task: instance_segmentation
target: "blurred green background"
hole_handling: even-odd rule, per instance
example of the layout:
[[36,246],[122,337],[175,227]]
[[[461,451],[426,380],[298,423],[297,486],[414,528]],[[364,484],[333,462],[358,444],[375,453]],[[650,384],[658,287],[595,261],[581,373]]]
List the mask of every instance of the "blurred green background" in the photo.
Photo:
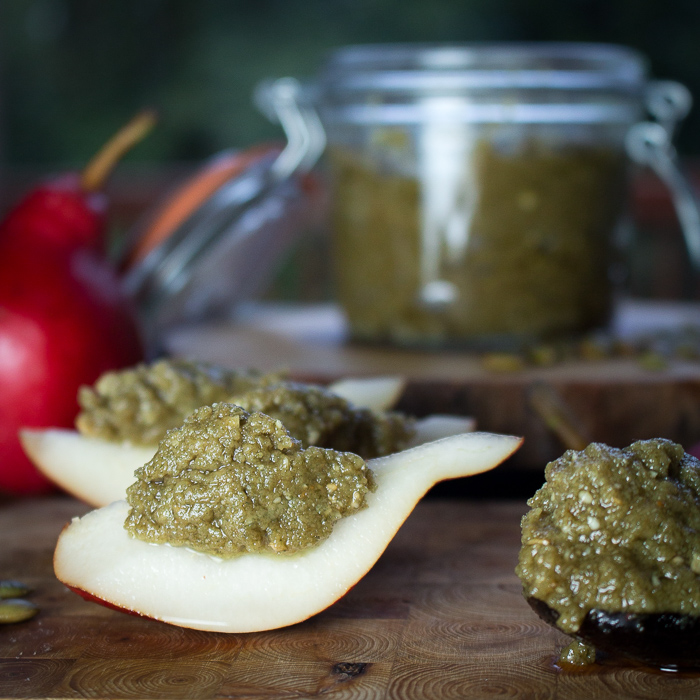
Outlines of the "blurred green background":
[[[252,105],[252,91],[261,79],[284,76],[313,77],[329,51],[344,44],[393,42],[570,41],[607,42],[631,46],[648,56],[652,77],[682,81],[700,101],[700,0],[348,0],[0,0],[0,199],[3,207],[14,201],[39,176],[71,166],[81,166],[114,131],[145,105],[157,107],[162,117],[157,129],[129,154],[111,182],[113,237],[118,243],[150,206],[205,158],[225,148],[241,148],[282,135]],[[648,174],[634,193],[632,210],[637,213],[627,287],[635,295],[677,298],[699,298],[697,277],[691,274],[675,214],[666,189]],[[314,300],[333,296],[327,236],[318,230],[301,241],[283,265],[269,293],[273,298]],[[689,171],[700,182],[700,104],[696,105],[677,135],[677,145]]]
[[[654,77],[679,79],[700,96],[700,2],[693,0],[359,0],[13,0],[0,1],[0,160],[5,166],[83,163],[107,136],[140,107],[154,104],[163,114],[160,128],[130,156],[132,160],[156,162],[195,161],[225,147],[244,146],[279,134],[253,107],[250,96],[256,83],[265,77],[314,75],[326,52],[342,44],[368,42],[550,40],[615,42],[635,47],[648,55]],[[700,155],[700,109],[694,109],[679,135],[679,148],[686,156]]]

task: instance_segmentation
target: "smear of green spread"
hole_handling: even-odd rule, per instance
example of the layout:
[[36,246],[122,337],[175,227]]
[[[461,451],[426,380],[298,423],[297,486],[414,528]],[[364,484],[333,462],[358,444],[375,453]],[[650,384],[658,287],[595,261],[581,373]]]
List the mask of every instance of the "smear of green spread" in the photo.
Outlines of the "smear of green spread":
[[577,631],[589,610],[596,609],[613,612],[700,614],[700,461],[684,452],[683,447],[666,440],[658,439],[636,442],[624,450],[593,443],[581,452],[569,451],[545,468],[546,483],[528,502],[531,509],[522,520],[522,546],[516,571],[522,582],[525,596],[537,598],[559,613],[557,626],[569,634]]
[[560,651],[559,660],[560,663],[575,666],[588,666],[594,664],[596,660],[596,652],[593,646],[577,640],[576,640]]
[[135,473],[136,481],[126,492],[131,509],[124,526],[133,536],[151,542],[185,546],[220,557],[229,557],[249,552],[293,553],[316,545],[329,536],[336,521],[365,507],[366,494],[375,488],[372,474],[363,459],[357,455],[316,447],[303,448],[301,443],[292,437],[279,421],[260,413],[249,413],[239,406],[220,403],[199,408],[177,429],[169,431],[161,442],[154,458]]

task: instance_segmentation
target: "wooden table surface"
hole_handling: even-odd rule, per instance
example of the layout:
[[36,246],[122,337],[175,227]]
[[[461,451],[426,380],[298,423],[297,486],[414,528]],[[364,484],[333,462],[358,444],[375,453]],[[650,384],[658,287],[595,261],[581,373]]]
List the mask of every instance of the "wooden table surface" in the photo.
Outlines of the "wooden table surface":
[[429,497],[420,503],[373,569],[345,598],[312,619],[285,629],[259,633],[230,635],[188,630],[116,612],[78,598],[55,579],[52,572],[52,550],[63,523],[86,510],[85,506],[65,496],[0,503],[0,577],[22,579],[35,588],[29,597],[40,606],[40,614],[29,622],[0,627],[0,696],[15,698],[304,698],[308,697],[367,698],[700,698],[700,677],[655,672],[628,665],[598,665],[583,674],[558,670],[554,659],[567,638],[543,624],[524,602],[514,570],[519,544],[519,520],[526,507],[523,501],[442,500]]

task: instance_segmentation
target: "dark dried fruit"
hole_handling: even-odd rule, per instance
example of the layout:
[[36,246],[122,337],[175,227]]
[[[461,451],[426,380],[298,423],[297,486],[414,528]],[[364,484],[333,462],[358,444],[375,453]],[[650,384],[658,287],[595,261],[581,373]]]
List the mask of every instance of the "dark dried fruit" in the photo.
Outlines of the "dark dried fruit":
[[[590,610],[578,631],[570,636],[591,645],[612,657],[628,659],[650,666],[667,669],[700,669],[700,617],[674,613],[627,613]],[[556,628],[558,613],[542,601],[529,597],[527,602],[543,620]]]

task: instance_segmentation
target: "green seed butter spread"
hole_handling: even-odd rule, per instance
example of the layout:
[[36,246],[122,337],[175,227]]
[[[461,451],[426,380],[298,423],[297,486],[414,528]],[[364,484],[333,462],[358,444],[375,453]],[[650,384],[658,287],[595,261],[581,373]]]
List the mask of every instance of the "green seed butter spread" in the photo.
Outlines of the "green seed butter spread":
[[80,412],[75,425],[82,434],[110,441],[127,441],[133,444],[156,445],[169,429],[179,427],[187,416],[201,406],[224,402],[242,406],[247,412],[261,412],[281,421],[294,437],[306,446],[315,445],[343,451],[352,451],[367,459],[391,453],[404,448],[414,433],[414,421],[405,415],[394,412],[381,413],[355,407],[346,400],[319,386],[283,381],[279,374],[264,374],[251,371],[234,371],[200,363],[172,360],[162,360],[152,364],[106,373],[91,387],[81,387],[79,394]]
[[250,412],[261,412],[280,420],[293,436],[301,441],[304,446],[316,445],[342,451],[352,451],[367,459],[392,453],[405,447],[414,432],[414,421],[402,414],[392,412],[380,413],[352,406],[348,401],[320,387],[289,382],[282,382],[256,388],[231,398],[231,402],[241,406]]
[[522,520],[522,546],[516,571],[523,584],[524,595],[541,600],[558,613],[557,626],[566,633],[576,633],[589,610],[596,609],[612,612],[700,614],[700,461],[684,452],[681,446],[662,439],[638,441],[623,450],[594,443],[579,452],[571,450],[546,466],[546,484],[527,502],[531,509]]
[[81,409],[76,421],[76,427],[82,434],[110,441],[125,441],[139,445],[157,445],[167,430],[180,426],[185,418],[198,407],[225,400],[235,394],[280,380],[278,375],[257,373],[252,371],[232,371],[211,365],[182,360],[159,360],[149,365],[143,364],[123,370],[108,372],[102,375],[93,387],[81,387],[77,396]]
[[[412,345],[481,339],[565,337],[605,325],[611,312],[610,257],[610,232],[618,215],[624,176],[624,161],[611,149],[572,145],[556,148],[532,138],[512,153],[484,140],[477,141],[463,169],[464,188],[455,199],[455,214],[463,214],[465,230],[424,224],[436,220],[425,183],[418,176],[397,172],[395,154],[358,155],[336,147],[329,153],[336,189],[333,204],[339,298],[348,316],[352,334],[359,339]],[[422,292],[425,285],[438,280],[452,289],[452,303],[426,304]]]
[[329,536],[336,521],[365,507],[367,493],[376,489],[372,474],[363,459],[357,455],[314,446],[306,448],[287,431],[280,421],[261,413],[249,413],[238,405],[217,403],[196,410],[180,427],[167,432],[152,460],[135,472],[136,482],[127,489],[127,500],[131,508],[124,527],[135,537],[150,542],[184,546],[219,557],[230,557],[249,552],[294,553],[316,545]]

